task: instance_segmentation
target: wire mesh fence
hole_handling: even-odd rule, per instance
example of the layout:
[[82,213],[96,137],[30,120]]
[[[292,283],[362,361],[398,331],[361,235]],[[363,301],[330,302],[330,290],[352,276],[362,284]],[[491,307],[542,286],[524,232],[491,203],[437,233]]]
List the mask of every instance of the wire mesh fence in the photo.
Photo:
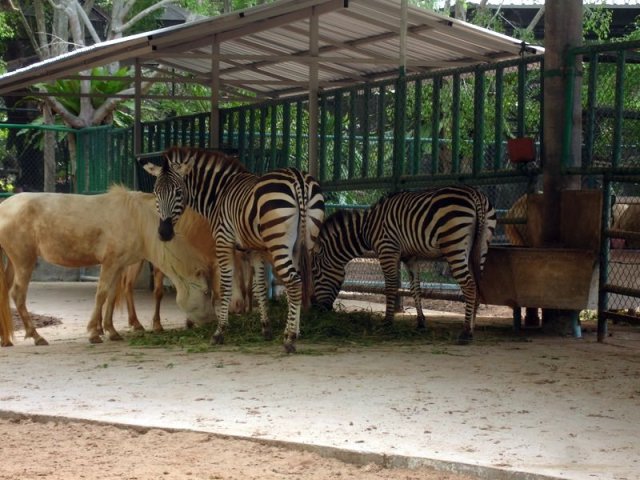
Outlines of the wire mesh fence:
[[55,127],[48,128],[28,125],[0,124],[0,194],[7,194],[24,191],[45,191],[68,192],[72,191],[72,163],[69,151],[69,142],[68,131]]

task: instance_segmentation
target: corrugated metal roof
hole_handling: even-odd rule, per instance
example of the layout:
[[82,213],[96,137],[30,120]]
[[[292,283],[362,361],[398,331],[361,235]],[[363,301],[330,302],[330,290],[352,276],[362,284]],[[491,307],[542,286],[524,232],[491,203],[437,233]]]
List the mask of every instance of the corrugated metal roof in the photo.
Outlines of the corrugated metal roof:
[[[544,6],[545,0],[488,0],[486,6],[490,8],[506,7],[509,8],[519,8],[534,7],[538,8]],[[608,8],[625,7],[640,7],[640,2],[637,0],[581,0],[586,5],[591,5],[604,6]],[[481,0],[469,0],[469,3],[479,4]],[[444,6],[444,2],[440,3]]]
[[[506,7],[511,8],[522,8],[533,7],[538,8],[544,6],[546,0],[488,0],[486,6],[490,8]],[[640,0],[583,0],[583,4],[589,6],[593,5],[604,6],[608,8],[629,7],[640,7]],[[468,0],[468,3],[475,4],[481,3],[480,0]],[[443,1],[438,3],[438,8],[444,8],[445,2]]]
[[[117,60],[131,64],[136,61],[165,77],[177,73],[208,85],[212,82],[214,41],[219,47],[219,76],[222,91],[232,94],[239,88],[255,93],[259,99],[301,94],[308,90],[312,63],[318,62],[320,87],[328,88],[393,76],[398,73],[401,45],[401,0],[280,0],[272,4],[196,21],[94,45],[0,76],[0,94],[7,94],[38,82],[73,76],[92,67],[106,65]],[[526,54],[541,53],[541,48],[523,44],[519,40],[410,5],[407,17],[406,65],[409,73],[498,61]],[[318,57],[310,54],[311,17],[315,11],[319,17]]]

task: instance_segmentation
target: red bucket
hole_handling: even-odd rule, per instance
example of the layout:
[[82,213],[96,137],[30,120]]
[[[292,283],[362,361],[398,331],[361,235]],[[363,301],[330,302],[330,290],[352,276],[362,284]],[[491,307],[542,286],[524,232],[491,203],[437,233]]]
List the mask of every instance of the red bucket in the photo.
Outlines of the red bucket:
[[536,156],[535,149],[535,144],[533,138],[527,137],[509,139],[507,143],[507,147],[510,161],[513,163],[524,163],[534,161]]

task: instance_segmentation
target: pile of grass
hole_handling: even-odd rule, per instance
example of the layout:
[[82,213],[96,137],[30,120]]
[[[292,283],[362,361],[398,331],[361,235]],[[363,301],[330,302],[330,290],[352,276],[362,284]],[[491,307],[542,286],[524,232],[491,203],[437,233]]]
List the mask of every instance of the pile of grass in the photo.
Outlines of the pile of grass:
[[[455,344],[462,325],[456,321],[436,323],[428,321],[427,330],[416,330],[415,319],[397,319],[390,325],[384,324],[382,314],[366,311],[348,312],[342,311],[322,312],[313,309],[302,314],[301,322],[301,337],[298,344],[338,347],[345,346],[367,346],[387,344]],[[282,345],[287,309],[286,302],[280,300],[270,302],[269,311],[274,337],[272,341],[265,341],[262,335],[259,314],[255,312],[244,315],[230,315],[228,328],[225,334],[225,347],[247,351],[274,350],[270,347]],[[215,324],[209,326],[170,330],[160,333],[147,332],[131,334],[128,339],[131,345],[142,347],[175,347],[182,348],[190,352],[205,352],[219,347],[209,345],[215,329]],[[483,343],[509,339],[514,336],[510,328],[493,327],[476,327],[476,332],[483,332],[480,340],[476,334],[476,341]]]

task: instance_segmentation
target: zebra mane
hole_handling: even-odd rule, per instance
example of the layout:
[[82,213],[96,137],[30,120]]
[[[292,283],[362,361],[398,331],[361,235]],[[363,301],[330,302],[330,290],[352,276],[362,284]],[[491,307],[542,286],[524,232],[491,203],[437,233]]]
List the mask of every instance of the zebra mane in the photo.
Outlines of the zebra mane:
[[325,219],[320,232],[319,241],[333,237],[341,237],[347,231],[353,230],[355,226],[358,231],[361,241],[364,241],[364,232],[362,228],[366,222],[370,209],[361,210],[349,209],[339,209]]
[[236,171],[247,171],[246,167],[242,164],[237,154],[228,153],[222,150],[214,150],[202,148],[175,146],[169,148],[165,154],[165,158],[176,158],[185,159],[191,156],[195,158],[197,164],[202,165],[210,163],[214,163],[219,164],[222,170],[232,169]]
[[394,197],[403,194],[407,192],[408,191],[395,191],[393,192],[389,192],[381,196],[375,203],[371,205],[370,210],[372,210],[380,205],[384,204],[385,202]]
[[324,220],[323,227],[328,227],[335,228],[332,226],[346,223],[352,221],[351,219],[357,214],[366,215],[367,210],[342,209],[338,209]]

